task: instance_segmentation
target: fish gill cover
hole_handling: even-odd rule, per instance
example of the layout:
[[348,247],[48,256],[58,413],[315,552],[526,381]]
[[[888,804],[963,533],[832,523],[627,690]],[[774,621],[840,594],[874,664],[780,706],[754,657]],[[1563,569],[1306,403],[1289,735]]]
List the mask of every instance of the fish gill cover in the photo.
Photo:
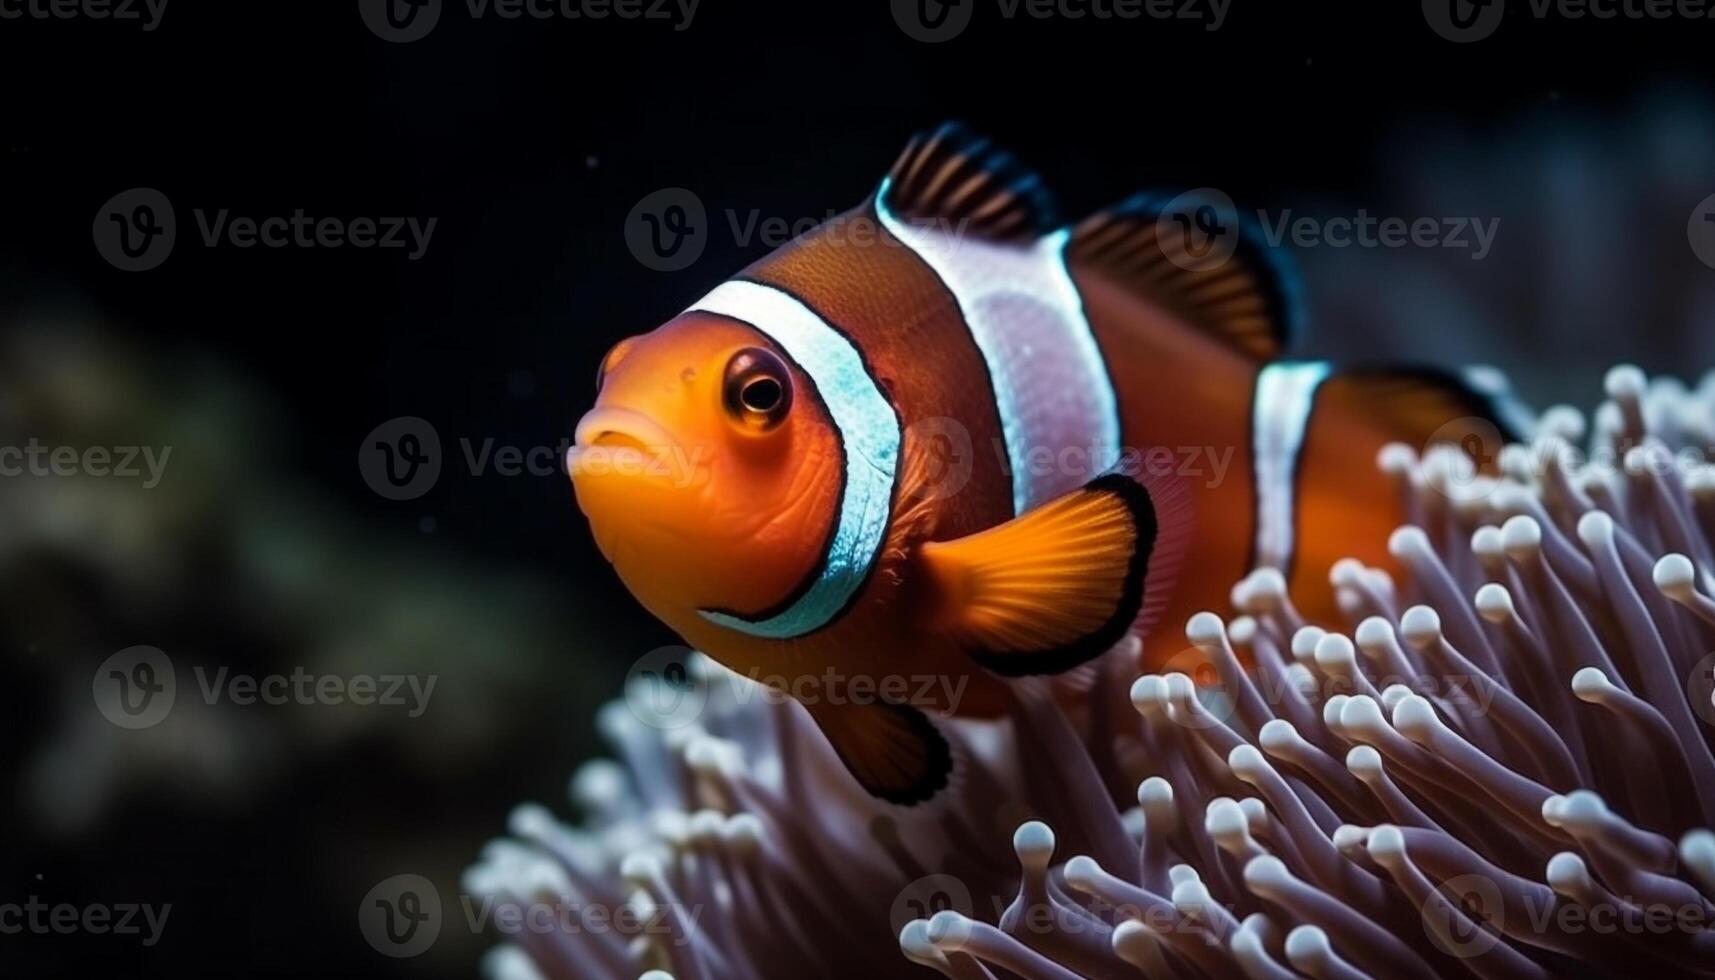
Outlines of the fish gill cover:
[[[685,979],[944,975],[952,978],[1355,977],[1707,975],[1715,969],[1715,755],[1715,468],[1700,460],[1715,438],[1715,373],[1696,390],[1620,367],[1607,376],[1607,399],[1591,417],[1562,406],[1540,415],[1534,443],[1506,447],[1491,478],[1456,450],[1389,447],[1375,463],[1394,476],[1414,518],[1388,544],[1413,580],[1408,594],[1382,571],[1345,561],[1329,576],[1349,629],[1336,633],[1305,624],[1277,573],[1257,572],[1233,589],[1234,618],[1200,613],[1185,626],[1201,674],[1136,675],[1126,648],[1103,659],[1091,676],[1016,684],[1005,724],[948,723],[962,769],[951,790],[924,808],[887,808],[858,791],[798,704],[759,697],[753,682],[693,654],[685,678],[639,677],[599,717],[617,758],[587,763],[570,782],[579,824],[525,804],[465,876],[465,891],[490,901],[505,939],[484,964],[493,978]],[[568,910],[619,910],[601,924]]]

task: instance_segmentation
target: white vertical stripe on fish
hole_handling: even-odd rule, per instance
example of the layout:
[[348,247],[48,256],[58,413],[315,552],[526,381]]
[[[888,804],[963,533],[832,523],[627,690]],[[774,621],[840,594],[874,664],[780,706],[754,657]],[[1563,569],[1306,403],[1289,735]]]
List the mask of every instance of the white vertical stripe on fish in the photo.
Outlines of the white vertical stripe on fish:
[[850,340],[797,298],[776,287],[735,279],[721,284],[685,312],[708,312],[742,321],[769,337],[810,376],[835,425],[844,459],[845,482],[836,524],[820,575],[787,609],[758,622],[722,611],[700,610],[711,622],[752,635],[780,639],[804,635],[827,624],[844,609],[868,576],[889,525],[902,436],[900,418],[868,372],[861,354]]
[[1286,571],[1290,565],[1296,537],[1296,480],[1298,465],[1317,390],[1330,374],[1330,366],[1324,362],[1280,362],[1266,365],[1259,374],[1254,395],[1252,424],[1256,506],[1255,566]]
[[1063,255],[1070,234],[1064,229],[1026,246],[991,243],[953,228],[928,227],[899,220],[886,206],[889,183],[884,181],[876,197],[876,212],[887,231],[911,248],[939,277],[955,298],[987,367],[995,395],[1012,481],[1015,516],[1075,488],[1116,465],[1120,451],[1120,425],[1114,388]]

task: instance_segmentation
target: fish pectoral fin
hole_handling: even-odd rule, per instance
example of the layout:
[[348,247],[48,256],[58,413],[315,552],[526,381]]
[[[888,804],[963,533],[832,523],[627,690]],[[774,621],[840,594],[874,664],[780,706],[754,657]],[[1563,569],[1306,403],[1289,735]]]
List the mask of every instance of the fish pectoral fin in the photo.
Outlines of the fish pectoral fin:
[[1130,631],[1144,606],[1149,568],[1160,530],[1154,498],[1143,485],[1125,475],[1109,474],[1000,526],[959,539],[923,545],[921,559],[936,606],[934,621],[960,643],[977,663],[994,673],[1012,677],[1061,673],[1103,654]]
[[1302,314],[1296,275],[1278,250],[1272,250],[1257,223],[1239,214],[1229,200],[1147,192],[1090,217],[1076,226],[1066,250],[1069,261],[1163,308],[1199,330],[1260,361],[1274,360],[1290,347],[1301,326]]
[[1052,201],[1042,180],[1009,153],[959,123],[951,122],[915,137],[890,169],[883,204],[894,214],[909,221],[941,227],[951,234],[1027,244],[1052,231],[1057,225]]
[[872,796],[897,805],[910,806],[927,801],[948,784],[952,766],[952,754],[946,739],[922,711],[906,705],[878,701],[866,703],[819,703],[805,706],[852,776]]

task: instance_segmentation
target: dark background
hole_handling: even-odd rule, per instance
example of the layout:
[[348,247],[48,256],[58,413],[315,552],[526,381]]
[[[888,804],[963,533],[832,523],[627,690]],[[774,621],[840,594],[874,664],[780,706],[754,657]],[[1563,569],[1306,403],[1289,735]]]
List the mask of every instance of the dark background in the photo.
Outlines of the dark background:
[[[470,975],[489,938],[453,923],[428,955],[391,961],[364,943],[355,912],[368,887],[397,872],[426,874],[452,897],[460,870],[526,798],[564,810],[566,777],[598,748],[592,716],[641,653],[673,639],[632,602],[596,552],[563,476],[473,476],[453,459],[459,437],[525,447],[558,445],[590,402],[597,359],[617,338],[653,327],[765,249],[733,241],[725,213],[802,221],[858,202],[914,130],[954,116],[994,135],[1044,172],[1072,217],[1146,187],[1220,187],[1242,204],[1320,213],[1501,217],[1497,251],[1480,263],[1416,249],[1300,255],[1317,315],[1308,353],[1498,363],[1537,401],[1594,399],[1603,366],[1622,358],[1691,376],[1715,362],[1708,317],[1715,275],[1686,245],[1686,219],[1715,185],[1708,102],[1715,21],[1539,21],[1517,0],[1495,37],[1461,46],[1432,33],[1416,3],[1290,3],[1235,0],[1220,32],[1195,23],[1004,20],[984,1],[965,35],[937,46],[908,39],[882,0],[823,4],[704,0],[687,31],[659,21],[475,20],[455,2],[423,41],[389,44],[364,27],[354,0],[270,4],[171,0],[157,29],[88,20],[0,20],[0,331],[0,420],[15,439],[171,442],[175,468],[156,490],[0,487],[0,532],[1,901],[173,904],[159,946],[117,936],[0,935],[0,975]],[[303,664],[324,672],[434,671],[437,698],[424,715],[192,703],[190,665],[263,673]],[[192,209],[258,215],[437,217],[422,259],[387,250],[202,247]],[[180,700],[171,723],[141,733],[109,727],[89,702],[90,673],[109,653],[140,642],[167,649],[179,666]],[[366,432],[398,415],[429,419],[446,445],[448,471],[425,497],[391,503],[367,489],[354,460]],[[91,220],[109,197],[134,186],[160,189],[178,209],[178,247],[157,270],[118,272],[92,246]],[[703,258],[682,272],[653,272],[628,251],[622,227],[634,203],[667,186],[691,189],[713,217]],[[132,506],[143,544],[113,552],[105,518]]]

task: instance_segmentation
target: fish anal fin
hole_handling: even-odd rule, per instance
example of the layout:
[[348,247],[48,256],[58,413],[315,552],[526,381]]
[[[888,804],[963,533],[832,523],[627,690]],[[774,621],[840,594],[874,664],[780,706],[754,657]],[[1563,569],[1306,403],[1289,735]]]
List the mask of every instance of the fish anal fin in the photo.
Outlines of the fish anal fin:
[[1012,677],[1062,673],[1101,655],[1130,632],[1143,608],[1151,559],[1160,532],[1156,508],[1148,489],[1126,475],[1109,474],[999,526],[960,539],[923,545],[920,558],[935,600],[934,624],[960,644],[977,663],[994,673]]
[[882,204],[896,216],[912,222],[936,225],[953,234],[978,236],[993,241],[1030,243],[1055,228],[1054,206],[1042,180],[1010,154],[955,121],[916,136],[893,165],[888,177]]
[[896,805],[911,806],[927,801],[947,785],[952,769],[952,754],[946,739],[923,712],[907,705],[878,701],[808,704],[804,705],[854,779],[872,796]]
[[1067,248],[1068,259],[1080,268],[1099,274],[1258,361],[1273,360],[1289,348],[1301,325],[1301,300],[1297,279],[1279,251],[1269,247],[1256,224],[1241,215],[1224,196],[1142,194],[1087,219],[1076,227]]

